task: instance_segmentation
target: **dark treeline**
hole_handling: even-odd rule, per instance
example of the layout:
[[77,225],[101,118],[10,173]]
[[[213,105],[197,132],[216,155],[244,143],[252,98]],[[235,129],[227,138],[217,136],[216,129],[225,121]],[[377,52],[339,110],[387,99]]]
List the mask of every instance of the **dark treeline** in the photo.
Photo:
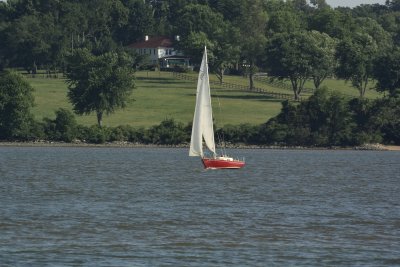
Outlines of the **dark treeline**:
[[[181,36],[174,46],[192,58],[193,64],[200,60],[202,48],[206,43],[209,50],[210,68],[222,82],[224,73],[246,73],[249,78],[249,88],[253,89],[253,75],[258,72],[267,72],[271,78],[290,81],[295,99],[300,99],[305,82],[312,80],[316,89],[323,87],[324,80],[329,77],[335,77],[349,81],[358,92],[360,97],[352,100],[320,90],[308,100],[300,103],[283,102],[281,114],[261,126],[228,126],[218,131],[231,142],[240,142],[248,144],[277,144],[322,146],[337,145],[351,145],[368,142],[382,142],[399,144],[399,123],[398,112],[400,77],[400,0],[388,0],[385,5],[362,5],[355,8],[332,8],[323,0],[263,0],[91,0],[87,1],[27,0],[10,0],[0,3],[0,69],[1,73],[0,110],[0,139],[17,140],[42,138],[67,141],[75,138],[97,142],[113,141],[118,136],[131,141],[147,143],[186,143],[190,127],[168,120],[151,129],[137,130],[122,126],[112,129],[101,127],[102,112],[111,113],[115,106],[88,109],[80,103],[74,102],[74,111],[79,114],[97,111],[99,126],[88,127],[74,126],[73,115],[64,110],[56,110],[56,120],[47,119],[42,122],[34,122],[29,110],[33,103],[30,87],[15,74],[2,71],[11,68],[22,68],[34,74],[38,69],[69,74],[70,102],[81,97],[73,94],[87,82],[70,70],[72,66],[87,66],[88,76],[93,75],[91,64],[106,67],[105,60],[114,60],[116,67],[124,57],[126,65],[141,65],[146,61],[143,57],[131,52],[129,58],[121,52],[128,45],[149,35]],[[375,101],[365,99],[365,93],[370,84],[376,84],[376,90],[382,92],[383,98]],[[70,63],[72,58],[80,58],[87,60]],[[130,85],[134,83],[126,79],[124,85]],[[119,106],[123,108],[124,102],[121,97]],[[24,95],[18,98],[9,98],[19,94]],[[124,67],[126,78],[130,72]],[[117,77],[111,71],[108,77]],[[105,86],[109,79],[102,79]]]

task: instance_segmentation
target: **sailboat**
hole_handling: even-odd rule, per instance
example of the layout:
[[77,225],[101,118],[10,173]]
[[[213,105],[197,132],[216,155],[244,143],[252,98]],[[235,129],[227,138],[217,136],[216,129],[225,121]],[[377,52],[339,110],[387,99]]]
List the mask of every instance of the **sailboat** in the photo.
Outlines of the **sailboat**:
[[[217,156],[214,135],[212,110],[208,71],[207,50],[205,46],[198,78],[195,109],[191,137],[189,156],[200,156],[203,164],[206,169],[237,169],[242,168],[245,164],[244,160],[235,159],[224,154]],[[206,146],[212,155],[208,157],[205,156],[203,149],[203,139]]]

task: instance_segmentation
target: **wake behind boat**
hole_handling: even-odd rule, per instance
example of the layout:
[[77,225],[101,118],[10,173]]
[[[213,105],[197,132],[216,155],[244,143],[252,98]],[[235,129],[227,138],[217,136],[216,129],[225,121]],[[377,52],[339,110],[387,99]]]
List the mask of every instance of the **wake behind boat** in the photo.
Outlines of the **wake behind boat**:
[[[206,169],[237,169],[242,168],[245,164],[245,162],[241,160],[235,159],[226,155],[217,156],[215,145],[213,123],[211,99],[208,70],[207,55],[207,50],[205,46],[198,78],[196,98],[196,103],[193,122],[190,147],[189,156],[200,156],[202,160],[203,164]],[[208,149],[212,153],[212,157],[205,157],[203,150],[203,138],[205,144]]]

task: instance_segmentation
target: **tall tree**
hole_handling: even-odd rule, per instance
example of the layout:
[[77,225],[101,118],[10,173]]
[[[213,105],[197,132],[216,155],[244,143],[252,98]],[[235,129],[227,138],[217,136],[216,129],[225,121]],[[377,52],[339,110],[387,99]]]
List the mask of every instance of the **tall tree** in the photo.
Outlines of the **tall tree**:
[[10,140],[15,139],[23,139],[28,135],[33,121],[33,116],[30,111],[34,104],[33,89],[28,82],[24,80],[22,76],[16,73],[5,71],[0,73],[0,139],[6,139]]
[[85,49],[78,49],[69,59],[69,68],[67,72],[67,81],[69,90],[68,97],[73,106],[74,111],[79,115],[88,114],[94,112],[96,113],[98,125],[102,127],[103,114],[110,115],[118,108],[124,108],[129,100],[129,97],[134,87],[134,80],[132,64],[132,59],[126,52],[109,52],[99,56],[95,56]]
[[[123,5],[120,0],[97,0],[95,1],[85,1],[79,4],[78,9],[72,6],[73,10],[77,10],[79,15],[84,15],[84,19],[82,19],[82,26],[77,33],[73,32],[71,37],[75,43],[77,41],[82,44],[78,47],[85,47],[91,50],[98,55],[107,52],[111,51],[116,49],[118,45],[113,38],[117,35],[118,30],[123,27],[128,23],[129,12],[128,8]],[[69,18],[69,21],[75,24],[74,18]]]
[[13,66],[23,67],[27,70],[33,70],[37,68],[37,66],[43,67],[47,67],[55,62],[57,58],[59,50],[59,38],[60,34],[57,27],[54,23],[54,18],[50,15],[37,16],[31,15],[23,16],[11,23],[5,30],[5,34],[8,51],[7,57]]
[[241,45],[243,63],[245,63],[249,77],[249,84],[250,90],[254,90],[254,75],[258,70],[258,66],[260,59],[263,54],[266,42],[267,42],[266,34],[267,14],[264,9],[262,0],[244,1],[241,11],[241,16],[234,23],[240,30],[240,36],[239,40]]
[[310,0],[310,3],[319,9],[329,8],[330,7],[326,2],[326,0]]
[[286,8],[287,9],[273,11],[270,15],[267,26],[268,32],[269,34],[280,33],[288,33],[297,31],[301,30],[301,25],[302,23],[300,17],[296,13],[291,10]]
[[334,74],[334,70],[336,65],[335,54],[336,40],[330,37],[329,35],[315,31],[311,31],[309,34],[311,41],[310,46],[312,46],[309,51],[312,53],[311,70],[311,75],[315,88],[318,89],[324,80],[328,77]]
[[129,10],[127,23],[116,29],[114,36],[117,42],[123,45],[127,45],[137,40],[142,39],[146,35],[151,35],[154,31],[155,23],[153,15],[154,11],[152,9],[151,5],[147,4],[142,0],[124,0],[123,3],[125,7]]
[[400,0],[386,0],[386,5],[393,11],[400,11]]
[[184,54],[191,56],[193,62],[199,62],[201,59],[201,52],[206,44],[209,49],[209,58],[210,66],[216,73],[221,83],[222,82],[225,69],[231,66],[238,61],[239,56],[238,31],[231,23],[224,21],[222,14],[218,12],[213,11],[209,6],[196,4],[197,5],[189,5],[184,8],[180,14],[181,19],[180,24],[177,28],[182,36],[182,41],[178,43],[180,49],[186,53]]
[[389,92],[389,95],[394,97],[400,95],[400,48],[397,47],[378,57],[374,65],[374,77],[377,81],[376,87],[378,91],[383,92]]
[[269,74],[280,79],[286,79],[290,80],[295,99],[299,100],[306,81],[312,77],[313,73],[313,68],[315,51],[313,45],[313,40],[308,32],[297,32],[289,34],[285,33],[281,34],[276,34],[270,41],[267,46],[266,51],[267,58],[265,63]]
[[365,96],[368,84],[373,74],[373,65],[375,60],[378,55],[378,47],[376,42],[370,35],[363,33],[354,33],[352,38],[347,38],[343,40],[338,44],[337,49],[336,56],[338,60],[338,66],[336,73],[338,77],[352,82],[352,86],[358,90],[361,98]]
[[238,42],[239,32],[237,28],[232,26],[231,24],[227,23],[225,28],[221,28],[221,32],[216,36],[216,41],[213,47],[213,56],[210,60],[212,70],[216,73],[217,77],[221,84],[223,81],[224,73],[227,68],[231,68],[235,66],[235,63],[237,63],[240,57],[240,45]]

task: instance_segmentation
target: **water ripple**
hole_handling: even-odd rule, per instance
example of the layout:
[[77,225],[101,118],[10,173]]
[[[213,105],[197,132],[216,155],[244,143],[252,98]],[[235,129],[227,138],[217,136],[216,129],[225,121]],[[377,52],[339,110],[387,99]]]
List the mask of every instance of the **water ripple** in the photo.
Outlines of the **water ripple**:
[[187,157],[187,151],[183,149],[56,148],[19,148],[0,147],[0,266],[260,266],[392,266],[400,264],[400,238],[399,153],[366,151],[312,151],[248,150],[232,151],[246,156],[247,166],[240,170],[203,170],[199,159]]

